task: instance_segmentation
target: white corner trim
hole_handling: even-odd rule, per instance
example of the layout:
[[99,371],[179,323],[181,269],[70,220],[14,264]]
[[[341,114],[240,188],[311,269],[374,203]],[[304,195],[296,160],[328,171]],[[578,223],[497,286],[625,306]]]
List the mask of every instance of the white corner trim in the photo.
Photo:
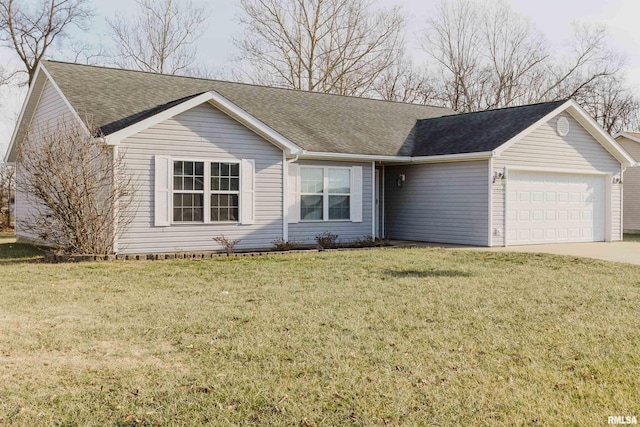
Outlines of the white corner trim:
[[488,247],[493,247],[493,158],[490,158],[487,163],[488,163]]
[[288,163],[286,158],[286,154],[283,150],[282,157],[282,201],[283,229],[283,235],[282,237],[283,241],[288,242]]
[[376,233],[375,234],[376,227],[376,216],[378,216],[376,213],[376,195],[377,197],[376,188],[376,172],[375,161],[371,162],[372,171],[371,175],[372,197],[371,221],[372,223],[372,232],[371,234],[375,241]]

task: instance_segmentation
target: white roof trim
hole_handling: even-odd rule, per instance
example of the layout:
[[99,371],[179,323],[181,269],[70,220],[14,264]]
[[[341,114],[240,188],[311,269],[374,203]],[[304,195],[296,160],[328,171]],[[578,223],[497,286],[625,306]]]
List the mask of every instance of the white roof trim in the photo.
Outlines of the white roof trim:
[[213,104],[227,114],[236,119],[265,138],[289,153],[296,154],[303,152],[302,148],[259,120],[218,93],[212,90],[208,93],[212,96]]
[[[588,132],[602,144],[605,149],[617,159],[619,160],[623,167],[632,166],[636,165],[635,159],[628,154],[615,140],[612,136],[601,127],[578,103],[573,100],[569,100],[571,104],[567,110],[575,119],[583,125]],[[584,120],[591,129],[587,128],[583,122]]]
[[347,161],[360,161],[364,162],[377,161],[395,163],[432,163],[479,160],[488,159],[493,156],[493,152],[482,152],[468,153],[413,157],[409,156],[397,156],[369,155],[323,152],[312,152],[304,151],[299,156],[300,159],[330,160]]
[[171,118],[178,114],[185,112],[203,103],[208,102],[229,116],[237,120],[245,126],[259,134],[272,143],[290,154],[302,152],[301,148],[219,94],[214,91],[210,91],[197,96],[168,109],[118,131],[106,136],[105,139],[108,144],[114,145],[118,144],[123,140],[140,132],[154,125]]
[[33,89],[35,87],[35,83],[39,76],[43,64],[39,63],[34,74],[33,80],[33,84],[29,88],[26,96],[23,102],[22,107],[15,125],[13,131],[9,144],[4,157],[4,162],[8,162],[8,159],[13,149],[17,135],[20,124],[22,122],[24,115],[28,102],[32,95]]
[[87,128],[85,123],[74,108],[61,90],[48,71],[45,66],[39,63],[39,67],[42,66],[42,70],[47,77],[49,81],[62,99],[65,104],[69,109],[76,120],[80,123],[82,128],[89,134],[89,129]]
[[209,101],[212,99],[209,93],[204,93],[199,95],[161,112],[117,131],[104,137],[107,144],[112,145],[117,145],[123,140],[140,132],[147,129],[152,126],[160,123],[194,107]]
[[[85,124],[77,112],[72,106],[57,84],[53,79],[42,62],[39,62],[33,77],[32,82],[29,88],[23,104],[11,137],[10,142],[4,157],[4,161],[7,162],[13,150],[19,130],[24,119],[24,115],[27,106],[33,94],[33,90],[36,85],[35,84],[41,73],[44,75],[68,108],[74,118],[81,124],[82,128],[89,132]],[[47,83],[46,82],[41,86],[43,91]],[[34,114],[37,109],[37,104],[34,108]],[[42,94],[41,92],[38,96],[40,98]],[[33,118],[32,116],[29,120],[30,122]]]
[[640,138],[634,136],[627,132],[618,132],[613,138],[616,140],[621,137],[623,137],[630,140],[634,142],[640,143]]
[[573,100],[569,100],[564,103],[524,130],[496,149],[495,152],[496,156],[500,156],[503,152],[532,132],[541,125],[565,110],[575,119],[613,156],[624,166],[630,166],[636,163],[604,129]]

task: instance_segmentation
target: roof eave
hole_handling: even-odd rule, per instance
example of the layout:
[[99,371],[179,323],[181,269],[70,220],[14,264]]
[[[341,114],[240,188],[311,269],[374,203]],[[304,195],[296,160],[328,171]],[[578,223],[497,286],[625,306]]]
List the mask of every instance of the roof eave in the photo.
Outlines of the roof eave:
[[627,132],[623,132],[625,131],[617,133],[613,137],[613,139],[616,140],[621,137],[623,137],[637,143],[640,143],[640,138],[637,137]]
[[[16,155],[14,152],[17,140],[24,121],[27,119],[29,127],[38,107],[39,99],[33,109],[31,117],[25,117],[25,113],[28,105],[34,95],[33,91],[37,84],[38,80],[44,76],[61,98],[70,111],[72,116],[88,134],[89,132],[87,126],[56,83],[46,68],[43,62],[39,62],[30,86],[24,101],[13,131],[7,150],[4,157],[4,161],[10,164],[14,164],[16,160]],[[44,89],[46,82],[42,84],[42,89]]]
[[224,97],[215,91],[209,91],[194,97],[141,121],[131,125],[105,136],[106,143],[112,145],[116,145],[120,143],[125,139],[138,133],[152,126],[202,104],[207,102],[261,136],[276,146],[280,148],[287,154],[298,154],[302,152],[302,148],[297,145]]
[[438,163],[464,161],[483,160],[491,158],[494,154],[492,151],[468,153],[450,154],[426,156],[397,156],[375,155],[339,153],[325,152],[312,152],[304,151],[297,155],[299,159],[320,160],[353,161],[372,162],[372,161],[399,164],[409,164],[414,163],[418,164],[425,163]]

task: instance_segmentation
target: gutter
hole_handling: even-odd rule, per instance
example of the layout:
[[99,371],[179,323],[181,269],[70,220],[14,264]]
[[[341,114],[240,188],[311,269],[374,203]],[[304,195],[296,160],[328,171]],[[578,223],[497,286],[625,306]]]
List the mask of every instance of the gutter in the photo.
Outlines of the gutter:
[[296,155],[295,159],[333,160],[344,161],[359,161],[366,162],[375,161],[402,164],[411,164],[449,162],[463,161],[484,160],[494,157],[496,153],[493,151],[489,151],[472,153],[452,154],[429,156],[395,156],[373,155],[366,155],[337,153],[315,152],[304,151],[300,154]]

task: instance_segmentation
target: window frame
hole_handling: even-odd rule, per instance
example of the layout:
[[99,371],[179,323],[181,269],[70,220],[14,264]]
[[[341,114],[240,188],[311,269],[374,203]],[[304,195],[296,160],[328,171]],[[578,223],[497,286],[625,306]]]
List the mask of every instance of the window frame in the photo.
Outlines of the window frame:
[[[232,159],[220,159],[189,157],[171,157],[170,162],[171,168],[169,172],[171,177],[170,182],[170,217],[172,226],[212,224],[218,225],[240,225],[242,222],[242,199],[243,179],[242,160],[234,158]],[[204,186],[203,190],[174,190],[174,162],[204,162]],[[184,193],[203,194],[203,221],[175,221],[173,212],[174,208],[173,197],[175,193]],[[217,163],[222,163],[237,164],[239,168],[239,187],[237,191],[224,191],[211,189],[211,165]],[[211,221],[211,194],[234,194],[238,196],[238,219],[234,221]]]
[[[299,222],[308,223],[319,222],[351,222],[352,213],[351,200],[353,196],[353,172],[352,167],[328,166],[306,165],[299,165],[299,186],[300,190],[299,194],[298,207],[300,217]],[[319,169],[323,170],[323,186],[322,193],[302,193],[302,175],[304,169]],[[302,196],[313,195],[319,195],[322,194],[322,219],[312,219],[306,220],[302,218]],[[349,196],[349,218],[345,219],[329,219],[329,196]],[[340,170],[349,172],[349,193],[329,193],[329,170]]]

